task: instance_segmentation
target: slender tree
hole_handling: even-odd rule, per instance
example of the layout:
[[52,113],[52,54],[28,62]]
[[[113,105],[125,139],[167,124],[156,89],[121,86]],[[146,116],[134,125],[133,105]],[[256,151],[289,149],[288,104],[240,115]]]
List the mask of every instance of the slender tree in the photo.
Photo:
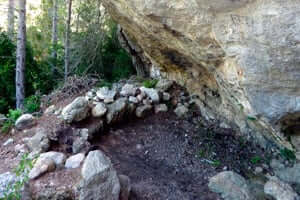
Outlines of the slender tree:
[[70,59],[70,40],[71,24],[72,6],[72,0],[68,0],[68,8],[67,21],[66,30],[65,47],[65,71],[64,76],[66,82],[68,75],[69,71]]
[[15,19],[14,13],[15,7],[15,0],[9,0],[8,15],[8,25],[7,29],[9,37],[12,39],[13,39],[14,35],[14,27],[15,21],[14,23]]
[[26,0],[18,0],[19,2],[19,14],[18,27],[17,46],[17,50],[16,55],[17,53],[16,62],[16,108],[19,109],[23,109],[24,107],[25,87],[25,69],[26,39]]
[[52,22],[52,51],[51,56],[53,60],[52,73],[54,74],[56,68],[57,62],[57,45],[58,39],[57,30],[58,12],[58,0],[53,0],[53,5]]

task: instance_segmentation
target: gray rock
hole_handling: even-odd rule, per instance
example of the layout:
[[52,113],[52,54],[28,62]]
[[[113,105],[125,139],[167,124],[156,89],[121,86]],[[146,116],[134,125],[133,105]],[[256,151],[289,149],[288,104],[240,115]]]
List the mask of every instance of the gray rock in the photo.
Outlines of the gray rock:
[[107,111],[106,105],[102,103],[97,103],[96,105],[92,110],[92,116],[95,117],[101,117],[105,115]]
[[73,143],[72,148],[73,155],[74,154],[76,154],[88,148],[89,144],[85,139],[85,138],[78,137],[78,139],[77,137]]
[[91,151],[88,155],[84,162],[81,172],[82,179],[80,183],[79,192],[79,200],[93,199],[94,200],[119,200],[120,189],[120,185],[118,177],[116,172],[112,165],[110,159],[104,155],[101,151],[97,150],[98,151]]
[[168,110],[168,108],[166,104],[157,104],[159,105],[155,105],[155,109],[154,109],[156,114],[162,112],[167,112]]
[[177,107],[174,111],[177,116],[181,118],[182,117],[186,116],[189,111],[189,109],[183,105],[181,105],[177,106]]
[[164,92],[170,89],[174,83],[173,81],[165,79],[160,79],[157,84],[156,87],[157,89],[163,92]]
[[129,102],[137,104],[139,101],[136,97],[130,96],[129,98]]
[[272,159],[270,163],[270,166],[274,169],[281,169],[285,167],[285,165],[280,161],[276,159]]
[[270,195],[276,199],[277,200],[298,200],[300,199],[296,192],[295,193],[291,186],[286,183],[283,182],[274,177],[266,183],[264,187],[264,191],[265,193]]
[[137,106],[136,112],[136,116],[140,118],[145,117],[146,114],[151,112],[152,108],[152,106],[150,105],[143,105],[138,107]]
[[213,177],[209,179],[209,185],[208,185],[211,191],[218,193],[226,200],[254,200],[251,194],[250,194],[248,186],[245,179],[239,175],[231,171],[226,171],[220,173]]
[[289,183],[294,184],[300,184],[300,163],[296,164],[293,167],[289,168],[284,168],[278,169],[274,171],[276,175],[277,176],[282,180]]
[[134,85],[130,84],[125,84],[122,88],[121,92],[119,93],[123,96],[135,96],[135,95],[137,91],[137,89]]
[[52,159],[54,162],[57,168],[61,168],[64,164],[66,160],[66,155],[64,153],[51,151],[52,152],[48,152],[40,154],[39,158],[42,159]]
[[120,200],[128,200],[130,195],[131,189],[131,182],[129,177],[125,175],[119,175],[118,178],[119,176],[120,186],[121,187],[120,194]]
[[25,144],[17,144],[14,149],[17,154],[19,153],[23,154],[28,152],[28,151]]
[[112,104],[108,105],[108,111],[106,117],[107,123],[110,124],[121,120],[123,116],[126,111],[127,105],[127,99],[125,98],[121,98],[117,100]]
[[30,151],[38,153],[46,152],[50,147],[50,142],[46,132],[45,129],[41,128],[38,128],[35,135],[33,137],[24,139],[25,144],[26,144]]
[[171,99],[171,95],[168,93],[167,92],[163,92],[163,98],[162,96],[163,100],[164,101],[169,101]]
[[14,139],[13,138],[9,138],[6,142],[3,143],[3,146],[7,146],[13,143],[14,141]]
[[116,95],[116,91],[112,90],[108,90],[110,89],[107,87],[103,87],[99,89],[96,93],[98,98],[104,101],[104,103],[110,103],[114,102],[114,99]]
[[50,106],[46,109],[44,113],[48,115],[54,114],[56,110],[56,109],[55,105],[52,105]]
[[29,179],[34,180],[32,179],[36,179],[44,174],[48,172],[54,171],[55,169],[55,163],[52,159],[48,158],[38,158],[38,159],[34,165],[34,166],[31,170],[28,176],[29,176]]
[[19,117],[15,123],[15,127],[19,130],[22,130],[30,127],[34,125],[35,119],[31,114],[23,114],[23,115]]
[[12,185],[17,181],[17,177],[13,174],[9,172],[5,172],[7,173],[0,174],[0,198],[4,198],[5,197],[4,194],[7,193],[11,192],[11,190],[8,190],[7,192],[8,186]]
[[66,122],[70,123],[74,122],[78,122],[84,119],[88,116],[90,107],[89,109],[88,101],[83,97],[77,97],[74,101],[65,107],[62,111],[62,117]]
[[0,126],[2,126],[7,120],[6,116],[2,114],[0,114]]
[[65,167],[65,168],[70,169],[74,169],[80,167],[80,166],[83,161],[85,157],[86,156],[82,153],[81,153],[74,155],[70,157],[66,160]]
[[160,97],[158,91],[156,89],[150,88],[141,87],[140,90],[146,94],[154,103],[159,103],[160,99]]

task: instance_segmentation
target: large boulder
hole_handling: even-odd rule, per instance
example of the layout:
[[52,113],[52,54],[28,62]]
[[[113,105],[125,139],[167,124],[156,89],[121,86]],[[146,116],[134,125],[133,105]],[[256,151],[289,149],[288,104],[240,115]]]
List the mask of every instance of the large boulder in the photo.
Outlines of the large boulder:
[[112,165],[110,159],[104,155],[101,151],[97,150],[98,151],[91,151],[88,155],[84,162],[81,172],[82,179],[79,185],[79,200],[93,199],[94,200],[119,200],[120,188],[120,183],[116,172]]
[[38,159],[35,163],[28,176],[31,180],[39,178],[39,177],[48,172],[54,171],[56,166],[54,160],[53,160],[49,158],[38,158]]
[[226,200],[254,200],[253,196],[251,194],[246,181],[244,178],[234,172],[230,171],[224,171],[226,172],[222,172],[211,178],[210,178],[208,187],[214,192],[221,194],[222,198]]
[[285,168],[279,168],[274,171],[276,175],[277,176],[282,180],[289,183],[294,184],[300,184],[300,163],[297,163],[299,164],[295,164],[293,167]]
[[78,154],[72,156],[67,159],[65,164],[65,168],[70,169],[78,168],[81,164],[83,161],[85,157],[86,156],[82,153],[78,153]]
[[20,116],[15,123],[15,127],[19,130],[22,130],[28,128],[33,125],[34,125],[34,120],[35,118],[30,114],[24,114]]
[[64,164],[66,160],[66,155],[64,153],[51,151],[49,152],[48,152],[40,154],[39,159],[52,159],[54,162],[56,166],[56,167],[60,168],[65,165]]
[[70,123],[74,122],[78,122],[84,119],[88,116],[89,112],[89,104],[87,100],[83,97],[77,97],[74,101],[65,107],[62,111],[62,117],[66,122]]
[[127,42],[123,43],[136,51],[132,53],[140,55],[140,61],[146,57],[150,64],[146,63],[152,76],[165,77],[187,87],[190,92],[199,95],[201,112],[208,119],[225,118],[237,127],[242,133],[250,135],[262,145],[267,146],[267,141],[273,141],[280,145],[290,147],[280,133],[281,127],[280,121],[288,115],[295,119],[300,111],[300,103],[299,90],[300,80],[299,57],[300,51],[299,38],[300,25],[298,21],[300,14],[299,2],[294,0],[183,0],[179,1],[161,0],[152,1],[146,0],[103,0],[104,5],[109,13],[122,26],[122,34]]

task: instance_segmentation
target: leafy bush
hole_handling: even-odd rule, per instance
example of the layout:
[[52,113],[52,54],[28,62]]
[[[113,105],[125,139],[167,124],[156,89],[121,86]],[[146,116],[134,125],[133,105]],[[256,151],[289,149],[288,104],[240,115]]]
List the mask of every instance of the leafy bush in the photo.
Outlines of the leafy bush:
[[4,195],[6,197],[3,199],[8,200],[21,200],[22,197],[21,194],[22,189],[24,186],[29,180],[29,173],[30,171],[33,167],[33,160],[29,158],[28,159],[28,154],[24,154],[19,164],[14,171],[15,172],[17,177],[17,181],[13,184],[12,185],[8,185],[6,191]]
[[155,88],[158,82],[158,80],[154,79],[150,80],[146,80],[143,82],[143,86],[147,88]]
[[14,110],[10,109],[8,114],[7,115],[7,120],[2,127],[1,130],[3,133],[7,133],[14,125],[17,119],[22,115],[22,111],[20,110]]
[[[15,75],[16,57],[15,53],[16,49],[15,45],[4,32],[0,32],[0,113],[7,113],[9,109],[15,108]],[[32,49],[29,43],[27,43],[26,48],[26,68],[25,75],[26,79],[25,84],[26,96],[34,95],[38,90],[43,94],[48,92],[52,89],[54,85],[50,73],[50,68],[47,64],[42,62],[38,64],[34,59],[34,54]]]
[[24,108],[25,106],[25,111],[28,113],[32,113],[36,112],[40,110],[40,96],[38,95],[33,95],[31,96],[26,98],[25,101]]
[[257,164],[261,162],[262,160],[262,158],[258,156],[255,156],[251,158],[250,162],[253,164]]
[[286,148],[280,150],[280,155],[287,160],[294,161],[292,160],[296,160],[296,157],[294,152]]

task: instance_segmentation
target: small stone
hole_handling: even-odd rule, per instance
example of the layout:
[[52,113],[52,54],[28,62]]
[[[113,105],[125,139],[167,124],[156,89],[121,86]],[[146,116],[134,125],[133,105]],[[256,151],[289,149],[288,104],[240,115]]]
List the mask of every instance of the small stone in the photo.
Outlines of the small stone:
[[299,200],[299,196],[297,194],[292,188],[289,184],[285,183],[274,177],[270,177],[272,178],[266,183],[264,187],[264,192],[269,195],[270,195],[276,199],[277,200]]
[[19,117],[15,123],[15,127],[19,130],[24,130],[22,129],[28,128],[34,125],[34,122],[35,118],[30,114],[23,114],[23,115]]
[[107,109],[105,105],[106,104],[100,103],[98,103],[92,110],[92,116],[95,117],[101,117],[105,115],[107,111]]
[[171,95],[169,93],[165,92],[163,92],[163,101],[170,101],[171,97]]
[[138,101],[141,102],[146,96],[146,94],[145,93],[141,91],[142,92],[138,95],[137,96]]
[[125,98],[121,98],[117,100],[112,104],[108,105],[108,111],[106,117],[107,123],[110,124],[121,120],[126,111],[127,105],[127,99]]
[[103,87],[99,89],[96,93],[99,98],[100,99],[104,101],[104,103],[110,103],[114,102],[114,99],[116,95],[116,91],[112,90],[108,90],[110,89],[107,87]]
[[181,118],[185,116],[186,116],[189,111],[190,110],[183,105],[178,105],[176,109],[174,111],[177,116]]
[[38,128],[35,135],[34,136],[30,138],[24,139],[24,141],[29,149],[31,150],[29,151],[40,153],[47,151],[50,147],[50,141],[47,135],[47,134],[43,128]]
[[39,158],[34,165],[34,166],[31,170],[29,174],[29,179],[33,180],[48,172],[54,171],[55,169],[55,163],[52,159],[48,158]]
[[152,100],[150,99],[145,99],[141,102],[145,105],[151,105],[152,104]]
[[75,155],[76,154],[80,152],[88,146],[87,144],[89,143],[83,138],[76,138],[74,142],[73,143],[72,147],[72,151]]
[[47,115],[50,115],[55,113],[55,108],[56,110],[55,105],[52,105],[50,106],[46,109],[44,113]]
[[137,107],[136,112],[136,116],[140,118],[144,117],[144,116],[152,110],[152,106],[150,105],[145,105]]
[[256,167],[255,169],[255,173],[258,174],[262,173],[263,172],[263,168],[261,167]]
[[166,104],[158,104],[160,105],[155,105],[155,109],[154,109],[156,114],[162,112],[167,112],[168,110],[168,106],[167,108]]
[[129,102],[137,104],[139,101],[136,97],[130,96],[129,98]]
[[234,172],[230,171],[226,171],[220,173],[213,177],[209,179],[209,185],[208,185],[211,191],[221,194],[222,198],[224,198],[224,200],[254,200],[254,198],[252,197],[245,179],[239,175]]
[[283,163],[282,164],[279,160],[275,159],[272,159],[270,163],[270,166],[274,169],[280,169],[285,167]]
[[27,152],[27,150],[25,144],[17,144],[14,149],[16,153],[22,153],[22,154]]
[[3,146],[7,146],[13,143],[14,141],[14,139],[13,138],[9,138],[3,145]]
[[149,88],[141,87],[140,90],[145,93],[149,98],[150,96],[150,98],[153,102],[154,103],[159,103],[160,99],[158,91],[152,88]]
[[57,167],[61,167],[63,166],[65,161],[66,161],[66,155],[63,153],[51,151],[51,152],[42,153],[39,158],[42,159],[52,159],[54,162],[56,166]]
[[70,169],[74,169],[80,167],[80,166],[83,161],[85,157],[86,156],[82,153],[81,153],[74,155],[70,157],[66,160],[65,167],[65,168]]
[[134,85],[130,84],[125,84],[122,88],[121,92],[119,93],[123,96],[135,96],[135,95],[137,91],[137,89]]

